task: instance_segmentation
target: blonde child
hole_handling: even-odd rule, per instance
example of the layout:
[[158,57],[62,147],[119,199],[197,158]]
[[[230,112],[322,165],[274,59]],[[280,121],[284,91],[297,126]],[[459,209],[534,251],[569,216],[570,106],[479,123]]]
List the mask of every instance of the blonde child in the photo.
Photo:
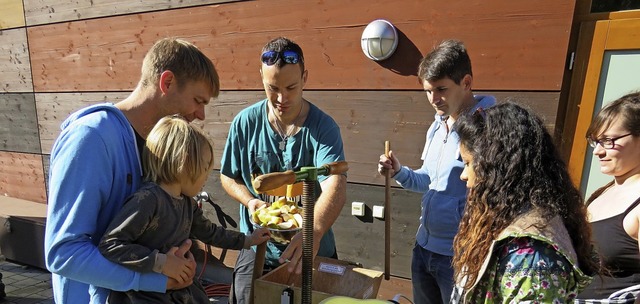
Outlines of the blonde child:
[[[143,154],[144,183],[140,189],[127,199],[123,207],[113,220],[102,239],[99,246],[101,252],[107,259],[136,271],[145,272],[158,272],[180,281],[190,281],[188,268],[192,266],[183,258],[170,254],[165,254],[171,248],[179,245],[191,236],[209,244],[222,248],[238,250],[262,243],[270,238],[267,228],[256,230],[250,235],[225,229],[212,223],[205,217],[193,198],[203,187],[213,166],[213,150],[212,143],[201,129],[195,127],[179,116],[166,116],[159,121],[148,136]],[[209,303],[208,297],[200,284],[196,281],[188,287],[163,293],[139,291],[118,292],[113,290],[109,296],[109,303]]]

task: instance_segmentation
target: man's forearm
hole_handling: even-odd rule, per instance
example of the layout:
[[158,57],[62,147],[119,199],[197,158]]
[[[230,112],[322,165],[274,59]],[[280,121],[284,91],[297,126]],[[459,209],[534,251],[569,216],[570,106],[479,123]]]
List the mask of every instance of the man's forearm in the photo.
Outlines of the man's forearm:
[[323,234],[327,232],[339,216],[346,200],[346,182],[347,178],[343,175],[332,175],[321,183],[322,193],[316,203],[314,210],[315,215],[314,220],[314,230],[320,232]]
[[225,175],[221,174],[220,179],[223,188],[227,193],[227,194],[246,207],[248,207],[247,204],[251,199],[255,198],[243,181],[238,179],[231,178]]

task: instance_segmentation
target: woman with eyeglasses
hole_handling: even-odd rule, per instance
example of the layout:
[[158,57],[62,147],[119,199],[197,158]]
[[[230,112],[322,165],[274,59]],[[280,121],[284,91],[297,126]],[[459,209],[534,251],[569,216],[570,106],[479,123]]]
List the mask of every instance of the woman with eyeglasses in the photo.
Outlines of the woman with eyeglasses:
[[503,103],[461,118],[454,127],[460,138],[460,153],[465,167],[460,176],[469,190],[465,212],[462,218],[459,231],[454,240],[454,253],[453,264],[457,286],[452,296],[452,303],[565,303],[572,300],[591,280],[590,276],[598,271],[599,265],[592,251],[591,234],[587,220],[586,209],[579,191],[573,186],[565,165],[556,152],[552,139],[541,120],[527,109],[512,103]]
[[[640,92],[635,92],[624,96],[608,104],[599,112],[587,131],[587,140],[594,149],[593,153],[599,160],[601,172],[613,177],[612,181],[595,191],[587,200],[589,218],[593,232],[593,238],[603,263],[609,273],[600,277],[596,277],[593,283],[579,295],[579,299],[606,299],[616,292],[634,286],[627,292],[616,297],[628,297],[627,302],[632,304],[640,289],[640,248],[638,238],[640,227]],[[617,303],[626,303],[619,299]]]

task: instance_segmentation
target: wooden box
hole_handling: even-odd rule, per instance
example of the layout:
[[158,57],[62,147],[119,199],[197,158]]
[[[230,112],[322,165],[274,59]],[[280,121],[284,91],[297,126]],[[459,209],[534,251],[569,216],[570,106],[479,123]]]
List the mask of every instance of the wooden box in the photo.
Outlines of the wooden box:
[[46,269],[44,257],[44,240],[47,205],[10,197],[0,197],[0,252],[8,260],[27,265],[37,267],[42,269]]
[[[376,298],[382,279],[383,272],[357,267],[347,262],[329,258],[315,257],[312,281],[312,304],[316,304],[325,299],[332,296],[345,296],[360,299],[372,299]],[[254,303],[267,304],[280,304],[283,291],[289,287],[293,292],[293,304],[301,304],[302,289],[301,291],[302,280],[301,276],[294,273],[289,273],[284,264],[254,282]]]

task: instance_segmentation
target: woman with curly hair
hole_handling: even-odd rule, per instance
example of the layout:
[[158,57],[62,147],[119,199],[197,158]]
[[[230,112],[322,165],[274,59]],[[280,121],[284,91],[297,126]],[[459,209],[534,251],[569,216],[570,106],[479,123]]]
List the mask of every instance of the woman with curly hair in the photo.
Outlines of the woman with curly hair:
[[454,256],[453,263],[457,285],[452,298],[452,303],[564,303],[574,298],[591,280],[590,276],[598,272],[600,267],[590,244],[591,233],[587,219],[586,208],[580,193],[572,184],[565,165],[558,155],[551,137],[538,117],[526,109],[513,103],[504,103],[461,118],[455,127],[460,137],[460,153],[465,166],[460,178],[465,181],[469,191],[466,208],[458,233],[454,241]]

